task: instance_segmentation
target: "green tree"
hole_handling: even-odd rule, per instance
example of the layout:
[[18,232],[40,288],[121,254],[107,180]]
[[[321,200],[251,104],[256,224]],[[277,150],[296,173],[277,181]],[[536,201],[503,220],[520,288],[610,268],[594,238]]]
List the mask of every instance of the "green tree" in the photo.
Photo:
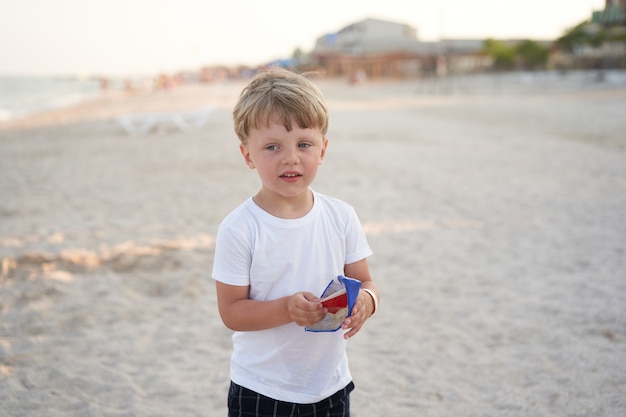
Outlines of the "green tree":
[[493,58],[494,68],[501,70],[512,69],[515,63],[516,53],[516,49],[508,46],[503,42],[489,38],[484,42],[484,51]]
[[528,69],[535,69],[544,68],[547,64],[550,52],[548,48],[535,41],[529,40],[525,40],[516,46],[516,54],[522,66]]
[[296,47],[292,53],[292,58],[297,61],[298,61],[302,58],[304,53],[303,52],[301,49],[302,48]]
[[592,45],[596,46],[602,43],[602,35],[600,35],[601,30],[596,33],[593,31],[589,21],[584,21],[573,27],[567,30],[564,35],[560,37],[556,40],[556,44],[565,51],[569,52],[573,52],[578,48],[587,45]]

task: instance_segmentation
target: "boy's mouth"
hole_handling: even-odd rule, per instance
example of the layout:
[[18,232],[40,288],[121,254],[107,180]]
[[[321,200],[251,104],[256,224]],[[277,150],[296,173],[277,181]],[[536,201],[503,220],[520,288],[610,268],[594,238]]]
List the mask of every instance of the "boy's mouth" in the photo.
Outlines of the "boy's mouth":
[[302,176],[300,173],[294,172],[286,172],[282,174],[281,173],[280,178],[287,180],[295,180]]

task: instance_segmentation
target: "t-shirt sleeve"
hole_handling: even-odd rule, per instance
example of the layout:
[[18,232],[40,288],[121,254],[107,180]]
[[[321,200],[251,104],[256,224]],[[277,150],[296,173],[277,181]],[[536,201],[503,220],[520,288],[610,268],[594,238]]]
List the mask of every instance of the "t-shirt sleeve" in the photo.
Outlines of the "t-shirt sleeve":
[[368,243],[366,236],[359,219],[354,209],[350,207],[347,218],[346,229],[346,258],[345,263],[350,264],[364,259],[372,255],[372,251]]
[[242,233],[231,226],[227,224],[222,224],[218,229],[215,248],[212,276],[215,280],[231,285],[240,286],[248,286],[250,283],[250,267],[252,259],[250,245]]

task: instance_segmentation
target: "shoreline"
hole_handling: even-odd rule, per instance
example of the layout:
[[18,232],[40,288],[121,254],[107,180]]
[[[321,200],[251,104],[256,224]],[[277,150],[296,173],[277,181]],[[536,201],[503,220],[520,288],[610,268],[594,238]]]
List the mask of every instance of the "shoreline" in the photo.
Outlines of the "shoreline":
[[[552,71],[535,73],[521,72],[451,76],[443,79],[375,80],[352,86],[347,79],[339,78],[335,79],[317,78],[316,83],[326,90],[327,100],[342,108],[356,108],[359,104],[364,108],[375,106],[401,108],[407,105],[431,105],[452,100],[477,100],[481,101],[512,96],[530,98],[534,96],[559,95],[565,100],[576,94],[584,94],[592,98],[599,95],[621,95],[626,88],[626,71],[606,71],[602,81],[598,81],[597,70],[561,72]],[[245,84],[247,80],[231,80],[211,83],[191,83],[178,85],[171,90],[139,90],[131,91],[115,90],[71,105],[38,111],[0,122],[0,132],[107,120],[131,114],[158,112],[177,112],[197,109],[210,105],[219,108],[227,108],[232,105],[233,97]],[[378,103],[363,99],[374,94],[379,95],[384,101]],[[172,97],[172,102],[163,101],[163,97]]]

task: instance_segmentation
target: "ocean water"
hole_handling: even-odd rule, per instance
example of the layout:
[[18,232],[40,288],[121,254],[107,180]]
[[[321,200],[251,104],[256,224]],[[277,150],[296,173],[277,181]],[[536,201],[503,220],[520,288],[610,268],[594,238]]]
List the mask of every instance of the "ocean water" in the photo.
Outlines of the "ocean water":
[[96,98],[102,94],[99,79],[95,78],[63,77],[33,77],[11,76],[0,76],[0,122],[20,117],[37,112],[49,109],[64,107],[84,101]]

